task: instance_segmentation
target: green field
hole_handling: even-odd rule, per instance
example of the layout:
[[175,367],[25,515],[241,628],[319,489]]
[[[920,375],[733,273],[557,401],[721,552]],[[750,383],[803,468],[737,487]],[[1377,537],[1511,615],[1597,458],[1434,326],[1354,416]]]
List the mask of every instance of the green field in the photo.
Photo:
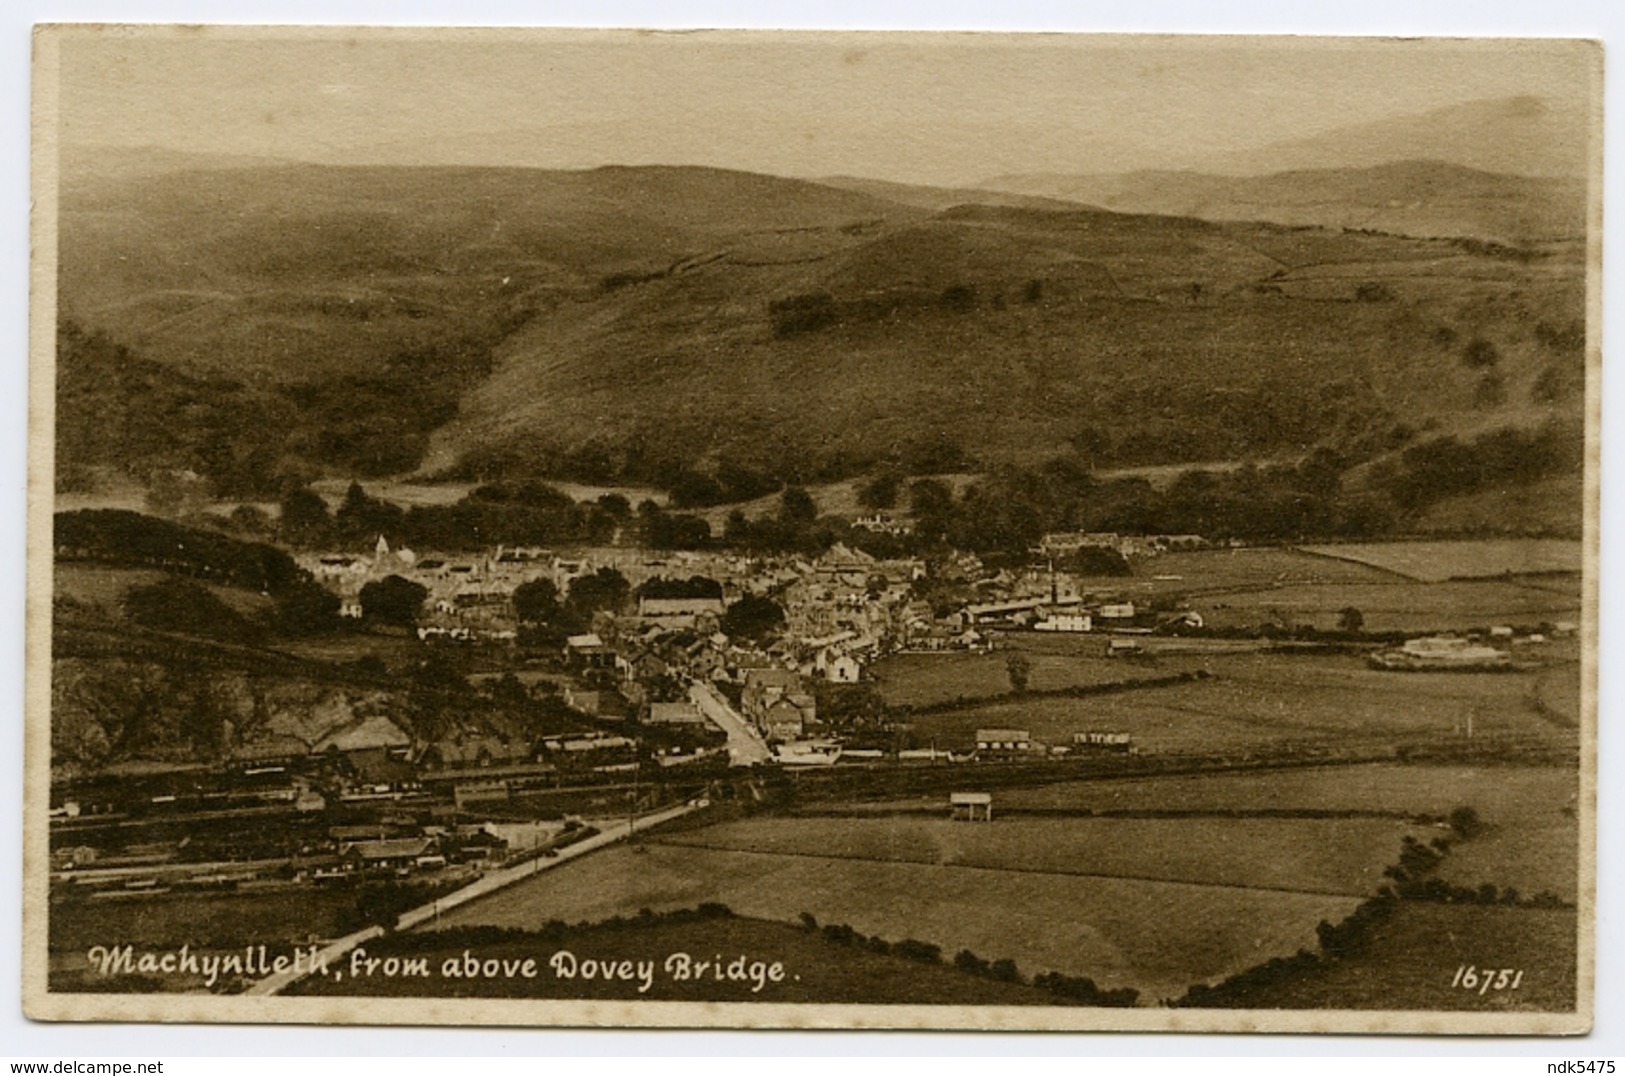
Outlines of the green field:
[[1490,627],[1497,624],[1532,625],[1563,620],[1578,622],[1581,608],[1577,578],[1572,587],[1559,589],[1550,584],[1532,585],[1492,580],[1415,583],[1397,579],[1386,583],[1343,585],[1291,585],[1193,597],[1192,603],[1213,628],[1255,627],[1272,622],[1293,626],[1309,624],[1322,631],[1338,628],[1342,609],[1353,607],[1362,613],[1364,630],[1376,632],[1404,631],[1413,633]]
[[1414,817],[1442,817],[1458,806],[1471,805],[1490,826],[1573,807],[1579,790],[1574,771],[1556,767],[1398,765],[1380,764],[1291,768],[1279,770],[1068,782],[999,792],[998,801],[1009,808],[1056,809],[1101,812],[1169,811],[1174,812],[1283,811],[1313,810],[1390,813]]
[[838,818],[754,818],[675,835],[663,843],[720,851],[921,864],[991,871],[1011,871],[1122,878],[1353,896],[1370,895],[1381,881],[1383,868],[1394,861],[1402,833],[1424,833],[1390,819],[1195,819],[1083,818],[1002,818],[993,825],[971,825],[942,818],[894,817]]
[[[1288,548],[1219,549],[1135,559],[1132,579],[1092,579],[1080,581],[1083,588],[1144,601],[1155,597],[1187,601],[1211,626],[1253,628],[1272,621],[1327,630],[1338,628],[1341,611],[1351,606],[1362,611],[1365,630],[1418,632],[1580,619],[1581,599],[1577,543],[1535,539],[1355,544]],[[1513,579],[1503,577],[1508,572],[1569,573]]]
[[1437,872],[1439,878],[1456,886],[1478,887],[1489,883],[1502,891],[1512,889],[1525,898],[1548,892],[1566,902],[1576,902],[1578,889],[1579,835],[1577,819],[1558,810],[1496,826],[1470,840],[1458,843]]
[[1011,958],[1026,976],[1050,970],[1092,978],[1105,987],[1131,986],[1152,997],[1174,997],[1192,983],[1216,981],[1277,955],[1313,945],[1316,923],[1341,920],[1379,883],[1381,868],[1395,859],[1408,823],[1391,820],[1191,820],[1002,819],[987,826],[914,818],[761,818],[674,834],[640,850],[616,848],[538,876],[448,915],[447,924],[537,928],[551,919],[589,923],[647,907],[659,912],[715,900],[751,917],[794,922],[803,912],[893,941],[914,938],[992,959]]
[[[991,981],[943,964],[928,964],[833,943],[814,933],[782,923],[731,917],[676,923],[601,925],[574,929],[560,939],[531,936],[490,941],[464,940],[463,931],[447,935],[445,944],[425,947],[423,935],[368,944],[368,955],[383,957],[395,952],[429,957],[431,977],[344,979],[316,977],[297,985],[290,993],[308,995],[564,998],[664,1001],[996,1005],[1066,1005],[1054,994],[1023,984]],[[721,956],[725,964],[744,954],[748,962],[782,963],[785,978],[754,991],[752,982],[678,980],[665,972],[664,961],[673,953],[687,953],[702,961]],[[640,993],[636,982],[558,978],[549,962],[559,950],[595,960],[656,960],[652,988]],[[461,958],[466,951],[480,959],[537,960],[537,977],[449,978],[442,975],[446,958]]]
[[992,653],[953,651],[938,653],[906,653],[887,656],[866,670],[890,706],[930,706],[960,699],[979,699],[1011,692],[1006,662],[1011,651],[1026,654],[1030,663],[1029,690],[1040,692],[1123,681],[1144,680],[1202,667],[1201,659],[1184,657],[1164,659],[1154,666],[1104,658],[1105,640],[1102,636],[1022,633],[1001,636],[1001,649]]
[[[1577,925],[1574,911],[1403,902],[1388,922],[1378,926],[1368,947],[1357,954],[1326,963],[1311,972],[1233,997],[1227,1007],[1274,1009],[1363,1009],[1485,1012],[1510,1011],[1574,1011],[1576,999],[1577,963]],[[1462,965],[1523,971],[1518,989],[1478,991],[1451,985]]]
[[[1395,575],[1381,569],[1352,561],[1314,555],[1288,548],[1239,548],[1171,553],[1135,561],[1135,574],[1162,583],[1181,583],[1190,588],[1199,589],[1269,585],[1345,585],[1376,584],[1395,581]],[[1164,576],[1175,576],[1179,579],[1158,579]]]
[[1555,767],[1382,765],[1290,769],[1259,774],[1196,775],[1153,779],[1073,782],[999,792],[998,801],[1006,810],[1069,810],[1097,812],[1275,812],[1296,810],[1374,812],[1443,818],[1457,807],[1472,806],[1485,826],[1469,840],[1458,840],[1437,871],[1438,878],[1457,886],[1511,888],[1526,898],[1547,892],[1571,903],[1577,899],[1579,875],[1578,783],[1574,771]]
[[1099,812],[1239,812],[1322,811],[1381,812],[1414,817],[1444,817],[1457,807],[1472,806],[1485,826],[1470,840],[1457,840],[1436,874],[1453,885],[1476,887],[1486,883],[1530,897],[1545,892],[1572,903],[1577,899],[1579,871],[1578,782],[1574,771],[1555,767],[1378,765],[1292,769],[1253,774],[1194,775],[1151,779],[1067,782],[1037,788],[1002,790],[996,799],[1007,810],[1069,810]]
[[1366,565],[1425,582],[1439,582],[1447,579],[1559,572],[1579,574],[1583,561],[1583,548],[1579,542],[1556,539],[1487,539],[1466,541],[1435,541],[1305,546],[1308,551],[1339,560]]
[[1165,673],[1175,661],[1200,660],[1213,674],[1212,679],[1094,697],[1003,699],[974,707],[912,716],[915,739],[961,750],[972,745],[976,728],[1024,728],[1043,743],[1070,743],[1074,732],[1097,729],[1128,732],[1143,753],[1279,754],[1306,747],[1382,748],[1406,744],[1428,745],[1464,738],[1470,717],[1475,737],[1486,742],[1509,739],[1556,747],[1576,744],[1575,724],[1553,719],[1541,705],[1548,697],[1563,701],[1566,691],[1536,693],[1540,675],[1578,677],[1578,666],[1558,666],[1544,673],[1393,673],[1368,669],[1358,657],[1334,655],[1239,654],[1157,660],[1151,672]]

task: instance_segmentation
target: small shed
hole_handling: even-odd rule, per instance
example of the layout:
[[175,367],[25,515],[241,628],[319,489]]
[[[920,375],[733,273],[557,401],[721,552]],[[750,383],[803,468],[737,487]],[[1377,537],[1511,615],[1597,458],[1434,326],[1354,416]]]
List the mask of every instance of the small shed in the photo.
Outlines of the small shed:
[[952,792],[950,796],[950,818],[956,821],[979,821],[990,822],[992,818],[992,798],[989,792]]

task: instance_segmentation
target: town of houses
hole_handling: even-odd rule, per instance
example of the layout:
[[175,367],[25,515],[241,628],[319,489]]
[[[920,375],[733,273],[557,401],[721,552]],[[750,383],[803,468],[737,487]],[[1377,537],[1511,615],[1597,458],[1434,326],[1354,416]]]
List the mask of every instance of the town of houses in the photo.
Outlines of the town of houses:
[[[651,764],[697,790],[735,766],[796,767],[867,761],[1011,760],[1131,750],[1126,736],[1098,730],[1080,733],[1070,745],[1043,745],[1021,729],[978,729],[973,749],[956,754],[922,747],[883,749],[821,720],[819,698],[868,680],[878,658],[903,652],[992,651],[1008,630],[1149,633],[1147,612],[1119,595],[1085,593],[1075,578],[1047,567],[994,571],[970,553],[937,560],[879,559],[839,543],[819,556],[750,557],[730,552],[662,552],[625,546],[556,551],[501,547],[472,557],[416,553],[379,538],[369,551],[304,554],[299,563],[340,598],[342,615],[361,618],[361,589],[394,576],[419,584],[427,592],[410,630],[425,647],[463,647],[487,657],[467,679],[477,689],[506,679],[552,694],[579,719],[569,730],[538,734],[499,710],[449,717],[440,731],[424,738],[388,712],[355,712],[310,739],[296,717],[232,751],[214,770],[65,788],[53,801],[52,820],[62,830],[54,858],[60,876],[116,892],[154,882],[214,885],[227,876],[186,866],[196,858],[236,862],[259,855],[278,867],[228,875],[256,885],[487,869],[508,859],[550,855],[584,834],[566,818],[519,828],[481,821],[530,796],[631,786],[634,803],[640,768]],[[602,611],[539,661],[526,646],[514,594],[528,581],[547,580],[564,596],[573,582],[606,569],[619,573],[633,596],[619,612]],[[190,848],[130,846],[115,856],[75,842],[71,832],[128,818],[166,818],[196,826]],[[233,820],[270,812],[315,823],[334,810],[355,821],[330,824],[292,860],[241,835]],[[784,618],[771,632],[730,636],[723,628],[729,606],[748,597],[771,600]],[[1190,540],[1124,539],[1114,535],[1051,535],[1036,553],[1060,556],[1090,542],[1152,554]],[[637,596],[644,583],[696,579],[715,582],[715,594],[701,597]],[[930,575],[950,581],[957,599],[932,605],[917,586]],[[216,841],[206,835],[219,824],[236,834]]]
[[[627,614],[600,613],[590,642],[571,640],[571,658],[610,665],[636,682],[654,654],[668,671],[722,681],[762,662],[835,683],[858,683],[868,662],[891,652],[988,648],[987,627],[1019,627],[1042,631],[1082,632],[1110,628],[1135,631],[1138,613],[1132,601],[1082,593],[1071,575],[1046,568],[991,572],[972,553],[953,556],[945,568],[978,597],[943,615],[915,595],[913,585],[928,573],[920,559],[881,560],[839,543],[818,557],[749,557],[731,553],[663,552],[607,546],[563,555],[537,548],[498,548],[482,555],[451,558],[392,549],[382,536],[371,554],[307,554],[300,564],[341,597],[343,616],[361,618],[361,588],[395,575],[422,585],[429,592],[415,628],[419,639],[496,644],[516,641],[520,624],[513,594],[525,582],[546,578],[564,595],[574,580],[607,568],[619,573],[634,590],[650,580],[701,577],[717,582],[721,597],[639,598]],[[759,652],[719,633],[726,607],[746,596],[771,596],[786,618],[778,642]],[[1092,543],[1143,555],[1205,545],[1197,536],[1143,538],[1091,535],[1047,535],[1039,552],[1058,556]],[[678,651],[666,644],[678,636],[698,638]]]
[[[663,551],[619,546],[568,550],[499,547],[477,555],[418,554],[379,537],[368,551],[302,554],[298,563],[337,597],[360,631],[405,635],[425,655],[453,647],[471,659],[454,665],[475,691],[517,688],[571,716],[541,728],[498,705],[467,713],[452,709],[428,732],[383,707],[323,702],[345,712],[322,724],[297,714],[274,715],[267,734],[237,745],[216,765],[165,776],[82,783],[52,790],[53,864],[59,880],[112,896],[150,885],[295,885],[380,877],[459,877],[568,851],[597,832],[568,812],[637,811],[658,803],[697,803],[765,767],[1014,763],[1138,754],[1129,734],[1082,727],[1059,743],[1041,743],[1028,729],[990,725],[939,749],[821,712],[875,679],[874,665],[889,654],[995,651],[1019,631],[1094,635],[1104,656],[1137,655],[1149,636],[1203,625],[1199,613],[1178,603],[1153,606],[1133,583],[1074,576],[1053,566],[1089,546],[1140,558],[1206,546],[1200,537],[1050,534],[1024,568],[993,568],[971,554],[883,560],[839,543],[818,556]],[[577,581],[601,577],[616,572],[628,598],[540,648],[515,599],[525,584],[545,579],[562,599]],[[362,615],[362,589],[395,576],[423,587],[411,626],[374,624]],[[185,822],[187,840],[106,850],[84,842],[105,828],[144,820]],[[265,845],[238,821],[269,812],[307,834],[291,856],[277,838]],[[771,631],[728,630],[730,608],[749,599],[776,610]],[[1474,652],[1410,655],[1411,646],[1391,660],[1467,662]],[[955,807],[967,818],[990,818],[991,804],[980,799]],[[704,595],[667,596],[686,583]]]
[[[714,580],[718,593],[702,597],[637,597],[623,613],[597,612],[589,629],[567,637],[558,656],[567,676],[562,697],[589,718],[638,718],[645,727],[706,728],[731,733],[727,750],[734,762],[775,760],[787,764],[823,762],[838,756],[818,719],[815,684],[862,684],[873,661],[892,653],[994,649],[998,631],[1149,633],[1147,610],[1116,594],[1085,593],[1075,578],[1052,567],[1055,559],[1092,545],[1140,556],[1205,546],[1199,536],[1121,536],[1113,534],[1051,534],[1043,538],[1035,568],[990,571],[973,554],[957,554],[928,566],[921,558],[880,559],[838,543],[819,556],[752,557],[733,552],[666,552],[615,546],[558,552],[534,547],[500,547],[475,556],[448,557],[392,547],[381,535],[370,553],[321,553],[302,557],[302,566],[341,597],[343,615],[361,617],[361,588],[395,575],[419,584],[428,592],[417,618],[415,634],[426,643],[501,647],[515,643],[523,629],[513,596],[524,583],[544,578],[563,596],[574,581],[606,569],[619,573],[633,593],[651,580]],[[721,630],[728,607],[745,597],[769,598],[783,611],[783,625],[765,644]],[[953,580],[969,598],[946,609],[923,600],[916,585],[930,572]],[[1184,609],[1154,622],[1201,624],[1199,615]],[[861,521],[868,527],[899,526],[879,515]],[[732,714],[708,714],[705,700]],[[682,697],[671,698],[673,683],[686,687]],[[1107,651],[1128,649],[1119,639]]]

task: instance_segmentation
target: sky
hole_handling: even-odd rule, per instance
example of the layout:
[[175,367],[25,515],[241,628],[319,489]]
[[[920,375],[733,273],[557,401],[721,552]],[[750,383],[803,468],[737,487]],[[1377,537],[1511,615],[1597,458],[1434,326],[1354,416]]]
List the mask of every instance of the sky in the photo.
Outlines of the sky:
[[1571,47],[1512,49],[1464,40],[1112,37],[1065,35],[734,34],[567,31],[253,31],[219,29],[80,32],[64,38],[57,70],[62,141],[352,163],[521,164],[560,167],[655,163],[707,164],[791,175],[849,174],[946,185],[1010,171],[1116,171],[1142,167],[1195,167],[1209,157],[1353,124],[1476,100],[1523,95],[1582,100],[1587,88]]

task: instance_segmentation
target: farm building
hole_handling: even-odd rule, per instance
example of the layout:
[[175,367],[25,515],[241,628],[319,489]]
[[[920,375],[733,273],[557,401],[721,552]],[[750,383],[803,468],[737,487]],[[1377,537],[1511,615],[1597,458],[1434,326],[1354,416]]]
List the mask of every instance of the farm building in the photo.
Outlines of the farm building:
[[989,624],[1017,619],[1023,615],[1035,615],[1046,608],[1078,605],[1081,599],[1044,595],[1011,600],[968,605],[963,613],[968,624]]
[[950,796],[950,819],[957,821],[979,821],[990,822],[992,818],[992,798],[990,793],[982,792],[952,792]]
[[1026,730],[1006,728],[978,729],[975,734],[977,750],[982,751],[1005,752],[1025,752],[1034,750],[1036,746],[1032,741],[1030,733]]
[[416,865],[420,857],[425,857],[435,853],[435,842],[429,838],[394,838],[357,842],[346,851],[346,855],[363,868],[392,869],[410,868]]
[[668,725],[699,725],[704,723],[704,718],[693,704],[686,702],[651,702],[648,720],[649,724]]
[[825,680],[835,683],[856,683],[861,679],[862,665],[848,653],[823,659],[822,670]]
[[703,597],[661,598],[640,597],[638,603],[638,616],[645,619],[662,618],[692,618],[702,615],[721,616],[726,609],[722,598]]
[[588,633],[568,637],[564,650],[565,661],[573,667],[584,668],[613,668],[615,664],[616,654],[613,648],[606,646],[600,636],[595,633]]
[[1042,631],[1076,633],[1090,632],[1092,628],[1092,618],[1086,613],[1055,613],[1033,625],[1035,630]]

